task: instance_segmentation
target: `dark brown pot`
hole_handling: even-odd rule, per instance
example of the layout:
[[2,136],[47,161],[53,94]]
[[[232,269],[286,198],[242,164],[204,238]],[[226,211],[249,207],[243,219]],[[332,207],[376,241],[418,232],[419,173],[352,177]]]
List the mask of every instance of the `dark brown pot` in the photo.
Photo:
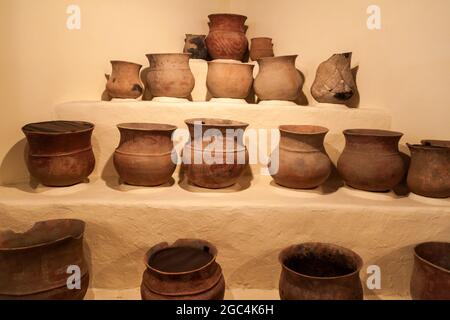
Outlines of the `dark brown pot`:
[[207,86],[209,93],[215,98],[225,98],[244,99],[249,96],[253,83],[253,72],[254,66],[250,64],[222,62],[213,61],[208,63]]
[[450,243],[440,242],[430,242],[420,244],[414,248],[414,268],[412,276],[410,289],[412,298],[415,300],[450,300]]
[[142,300],[223,300],[225,291],[225,283],[220,265],[216,262],[217,250],[212,244],[202,240],[179,240],[169,247],[168,243],[164,243],[157,245],[148,251],[145,257],[146,270],[145,270],[141,287]]
[[[327,128],[316,126],[290,125],[280,126],[281,139],[280,140],[279,149],[271,157],[271,166],[272,175],[276,183],[289,188],[302,189],[310,189],[318,187],[326,181],[331,174],[332,166],[331,162],[324,148],[324,141],[325,137],[328,132]],[[275,164],[278,160],[278,166]]]
[[210,23],[209,22],[210,31],[208,36],[206,39],[206,43],[209,54],[212,59],[231,59],[240,61],[244,60],[245,55],[248,51],[248,41],[246,35],[246,29],[245,23],[247,17],[235,14],[214,14],[209,15]]
[[[229,187],[235,184],[243,173],[248,162],[248,152],[243,141],[243,134],[249,124],[230,120],[198,118],[185,121],[189,128],[191,140],[183,149],[183,166],[184,172],[191,183],[204,188],[217,189]],[[234,137],[227,137],[227,130],[234,132]]]
[[27,138],[29,146],[27,160],[27,164],[30,174],[46,186],[58,187],[69,186],[82,182],[93,172],[95,165],[95,160],[91,142],[92,133],[94,129],[94,125],[86,122],[66,121],[53,121],[25,125],[22,129]]
[[406,165],[402,156],[398,148],[398,144],[403,134],[398,132],[382,130],[362,129],[353,129],[349,130],[345,130],[346,146],[338,162],[338,171],[347,184],[354,188],[369,191],[379,192],[388,191],[392,189],[400,183],[404,177],[406,172]]
[[143,93],[143,87],[141,83],[139,74],[142,67],[142,65],[130,62],[122,61],[111,61],[112,67],[112,75],[106,75],[107,80],[106,89],[108,95],[112,98],[132,99],[136,99],[140,97]]
[[[11,231],[0,233],[0,300],[83,300],[89,285],[89,273],[83,250],[83,237],[85,226],[84,222],[77,220],[53,220],[36,223],[32,229],[22,234],[18,234]],[[68,278],[73,274],[67,274],[68,266],[78,266],[81,271],[81,290],[69,290],[67,285]]]
[[363,290],[359,274],[363,264],[361,257],[352,251],[342,247],[331,244],[315,243],[306,243],[292,246],[282,251],[279,258],[282,265],[282,270],[280,282],[280,296],[282,300],[363,300]]
[[274,57],[274,53],[272,40],[271,38],[263,37],[258,37],[260,38],[255,38],[251,39],[250,53],[250,57],[252,61],[257,61],[258,59],[270,57]]
[[172,134],[178,127],[164,124],[136,123],[118,124],[118,128],[121,134],[121,138],[119,146],[116,150],[114,156],[114,164],[117,171],[123,182],[131,185],[142,186],[158,186],[169,182],[176,168],[174,146],[172,139]]
[[193,59],[201,59],[206,60],[208,57],[208,51],[206,47],[206,35],[199,35],[187,34],[185,40],[185,45],[183,51],[185,53],[190,54],[190,58]]

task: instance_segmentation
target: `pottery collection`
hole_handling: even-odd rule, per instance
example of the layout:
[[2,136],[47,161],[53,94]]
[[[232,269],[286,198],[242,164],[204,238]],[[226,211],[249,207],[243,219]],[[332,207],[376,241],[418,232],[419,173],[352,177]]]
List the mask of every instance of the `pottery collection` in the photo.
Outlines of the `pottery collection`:
[[258,37],[260,38],[255,38],[251,39],[250,52],[250,57],[252,61],[257,61],[258,59],[270,57],[274,57],[274,52],[273,48],[274,46],[271,38],[263,37]]
[[106,89],[107,94],[111,98],[132,99],[136,99],[140,97],[143,93],[143,87],[141,83],[139,74],[140,74],[141,65],[135,63],[123,61],[111,61],[112,67],[112,71],[111,75],[105,75],[107,80]]
[[249,96],[253,83],[253,72],[254,66],[250,64],[212,61],[208,63],[207,86],[209,92],[213,98],[225,98],[244,99]]
[[208,51],[206,45],[206,35],[200,35],[186,34],[184,49],[183,48],[183,53],[190,54],[190,58],[193,59],[201,59],[206,60],[208,57]]

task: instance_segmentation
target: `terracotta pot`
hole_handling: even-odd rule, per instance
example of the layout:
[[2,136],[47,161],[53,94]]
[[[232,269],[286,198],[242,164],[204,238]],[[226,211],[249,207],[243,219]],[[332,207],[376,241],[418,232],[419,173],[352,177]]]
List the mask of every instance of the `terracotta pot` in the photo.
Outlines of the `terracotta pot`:
[[176,163],[173,158],[174,145],[172,141],[172,135],[177,127],[165,124],[135,123],[119,124],[118,126],[121,136],[120,143],[114,154],[114,165],[122,181],[127,184],[139,186],[158,186],[169,182],[176,168]]
[[225,291],[225,283],[220,265],[216,262],[217,250],[212,244],[202,240],[179,240],[169,247],[168,243],[164,243],[157,245],[148,251],[145,257],[146,270],[145,270],[141,287],[142,300],[223,300]]
[[250,57],[252,61],[257,61],[258,59],[270,57],[274,57],[274,53],[272,40],[271,38],[263,37],[258,37],[260,38],[255,38],[251,39],[250,53]]
[[332,166],[331,162],[324,148],[324,141],[325,137],[328,132],[327,128],[316,126],[290,125],[279,126],[281,134],[279,148],[271,157],[271,168],[276,171],[272,175],[276,183],[289,188],[302,189],[310,189],[318,187],[326,181],[331,174]]
[[22,129],[27,138],[29,147],[27,159],[27,166],[31,175],[47,186],[57,187],[70,186],[84,181],[93,172],[95,165],[95,160],[91,142],[91,138],[94,127],[92,123],[69,121],[52,121],[25,125]]
[[[191,136],[191,141],[183,148],[183,169],[185,174],[190,182],[198,186],[206,188],[215,189],[225,188],[236,184],[248,164],[248,153],[243,141],[243,134],[248,124],[231,120],[211,119],[199,118],[201,119],[194,119],[186,120]],[[230,132],[234,134],[234,137],[230,136]]]
[[244,60],[245,55],[248,51],[248,41],[246,35],[247,28],[245,24],[247,17],[235,14],[214,14],[209,15],[210,23],[209,22],[210,31],[208,37],[205,39],[209,54],[213,59],[231,59],[240,61]]
[[[27,232],[20,234],[9,231],[0,234],[0,300],[83,300],[89,285],[89,273],[83,250],[83,237],[85,226],[84,222],[77,220],[53,220],[37,223]],[[81,289],[70,290],[66,284],[73,273],[68,273],[69,266],[79,266],[81,273]]]
[[147,76],[147,80],[153,97],[189,98],[195,86],[195,80],[189,65],[189,54],[180,54],[175,53],[171,54],[149,54],[147,57],[150,63],[150,69]]
[[440,242],[429,242],[420,244],[414,248],[414,267],[410,287],[411,295],[414,300],[450,300],[450,243]]
[[184,49],[183,52],[191,55],[190,58],[193,59],[201,59],[206,60],[208,57],[208,51],[206,47],[206,35],[197,35],[187,34],[186,36]]
[[253,72],[254,66],[250,64],[222,62],[213,61],[208,63],[207,86],[209,93],[215,98],[225,98],[244,99],[249,96],[253,83]]
[[143,93],[143,87],[140,81],[139,73],[142,65],[130,62],[122,61],[111,61],[112,67],[112,75],[105,75],[107,79],[106,90],[108,95],[112,98],[132,99],[136,99],[140,97]]
[[258,60],[260,70],[254,82],[254,90],[260,101],[269,100],[279,100],[292,101],[296,100],[300,93],[301,88],[303,84],[302,78],[295,65],[296,55],[286,56],[268,58],[262,58]]
[[398,132],[382,130],[362,129],[345,130],[346,146],[338,162],[338,171],[347,184],[354,188],[369,191],[379,192],[388,191],[392,189],[400,183],[404,177],[406,172],[406,165],[402,156],[398,148],[398,144],[403,134]]
[[306,243],[292,246],[282,251],[279,258],[282,265],[282,271],[280,281],[280,296],[282,300],[363,300],[363,290],[359,274],[363,264],[361,257],[351,250],[333,244],[313,243]]

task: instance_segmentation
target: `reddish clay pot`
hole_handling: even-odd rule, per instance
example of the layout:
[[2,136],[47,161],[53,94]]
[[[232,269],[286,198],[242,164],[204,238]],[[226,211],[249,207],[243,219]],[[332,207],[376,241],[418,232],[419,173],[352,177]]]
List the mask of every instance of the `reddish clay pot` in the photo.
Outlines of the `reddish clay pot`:
[[282,265],[282,271],[280,281],[280,296],[282,300],[363,300],[363,290],[359,274],[363,264],[361,257],[352,251],[342,247],[331,244],[315,243],[307,243],[293,246],[282,251],[279,258]]
[[214,14],[209,15],[210,23],[209,22],[210,31],[208,37],[205,39],[209,54],[212,59],[231,59],[241,61],[243,61],[245,56],[248,51],[248,41],[246,35],[247,28],[246,28],[245,23],[247,17],[235,14]]
[[208,63],[207,86],[209,92],[213,98],[225,98],[244,99],[249,96],[253,83],[253,72],[254,66],[250,64],[239,63],[221,62],[213,61]]
[[168,243],[164,243],[157,245],[148,251],[145,257],[145,261],[146,269],[144,273],[141,288],[142,300],[223,300],[225,291],[225,282],[220,265],[216,262],[217,250],[212,244],[202,240],[179,240],[169,247]]
[[111,61],[112,67],[112,75],[106,75],[107,81],[106,87],[106,91],[109,97],[113,98],[132,99],[136,99],[140,97],[143,93],[143,87],[140,81],[140,70],[142,67],[142,65],[130,62],[122,61]]
[[420,244],[414,248],[414,268],[411,280],[410,290],[412,298],[415,300],[450,300],[450,243],[440,242],[430,242]]
[[57,187],[70,186],[84,181],[93,172],[95,165],[95,160],[91,142],[92,133],[94,129],[94,125],[86,122],[64,121],[53,121],[49,122],[37,123],[25,125],[22,129],[27,138],[29,146],[27,160],[27,164],[30,174],[46,186]]
[[260,38],[255,38],[251,39],[250,53],[250,57],[252,61],[257,61],[258,59],[270,57],[274,57],[274,53],[272,40],[271,38],[263,37],[258,37]]
[[403,134],[398,132],[382,130],[362,129],[354,129],[350,130],[345,130],[346,146],[338,162],[338,171],[347,184],[354,188],[369,191],[378,192],[389,191],[399,184],[405,176],[407,168],[403,158],[398,148],[398,144]]
[[[11,231],[0,233],[0,300],[83,300],[89,285],[89,273],[83,250],[83,237],[85,226],[84,222],[77,220],[53,220],[36,223],[32,229],[22,234],[18,234]],[[79,266],[81,273],[80,289],[69,290],[67,283],[73,273],[68,273],[69,266]]]
[[121,138],[119,146],[116,150],[114,156],[114,165],[122,181],[127,184],[138,186],[158,186],[169,182],[176,168],[176,164],[174,156],[174,145],[172,141],[172,135],[177,128],[175,126],[163,124],[137,123],[118,124],[118,128],[121,134]]
[[[326,181],[331,174],[332,166],[331,162],[324,148],[324,141],[325,137],[328,132],[327,128],[316,126],[290,125],[280,126],[281,139],[280,140],[279,148],[271,157],[271,166],[272,175],[276,183],[289,188],[302,189],[310,189],[318,187]],[[278,167],[276,164],[278,160]]]

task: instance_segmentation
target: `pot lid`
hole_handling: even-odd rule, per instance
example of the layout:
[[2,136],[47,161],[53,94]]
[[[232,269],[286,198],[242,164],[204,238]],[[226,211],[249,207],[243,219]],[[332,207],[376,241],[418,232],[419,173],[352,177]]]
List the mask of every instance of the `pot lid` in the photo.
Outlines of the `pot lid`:
[[45,134],[60,134],[79,133],[87,131],[93,130],[94,124],[88,122],[80,121],[46,121],[48,122],[33,123],[25,125],[22,129],[24,133]]

